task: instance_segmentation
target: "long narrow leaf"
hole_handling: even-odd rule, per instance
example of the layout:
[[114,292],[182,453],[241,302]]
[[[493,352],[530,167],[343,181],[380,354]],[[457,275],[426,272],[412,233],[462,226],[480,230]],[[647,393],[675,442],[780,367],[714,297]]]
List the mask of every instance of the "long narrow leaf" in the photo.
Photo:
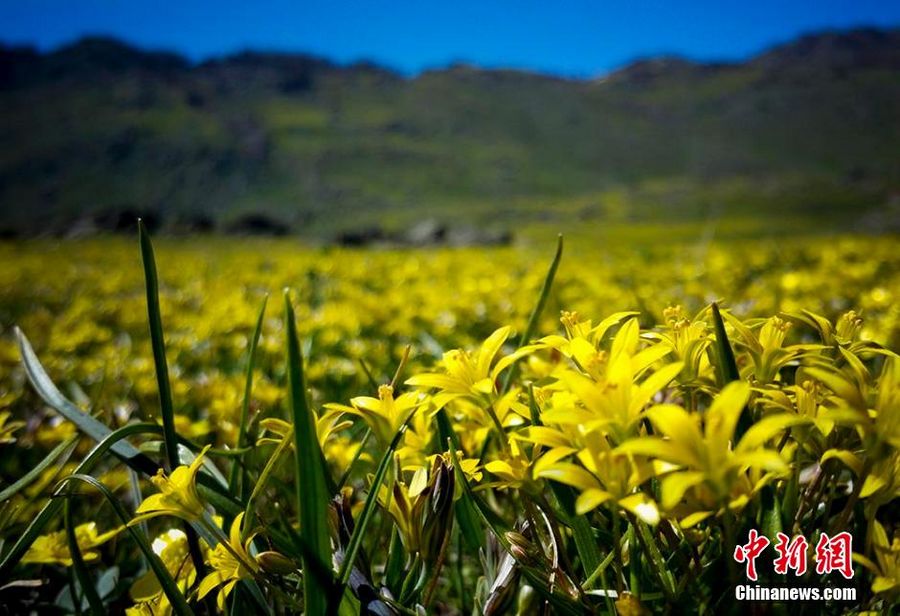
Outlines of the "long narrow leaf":
[[[193,614],[185,598],[158,555],[153,550],[147,538],[134,526],[126,526],[127,530],[135,540],[158,580],[163,591],[169,600],[175,614],[186,616]],[[83,482],[97,489],[110,504],[123,525],[127,525],[131,517],[124,509],[116,497],[98,480],[91,476],[84,474],[73,474],[63,480],[61,488],[67,483],[73,481]]]
[[641,543],[650,559],[653,564],[653,568],[658,575],[665,594],[671,601],[676,595],[676,582],[668,566],[659,549],[656,539],[651,532],[647,524],[634,516],[632,519],[632,529],[640,535]]
[[[51,498],[44,506],[0,561],[0,579],[9,579],[12,570],[21,559],[28,549],[50,521],[58,516],[62,501],[57,498]],[[106,438],[102,439],[75,469],[76,474],[91,473],[107,452],[115,449],[116,444],[120,444],[127,437],[138,434],[160,434],[162,430],[160,426],[150,423],[128,425],[110,433]]]
[[280,460],[286,451],[288,451],[293,441],[293,429],[291,429],[289,434],[285,434],[283,438],[271,455],[259,475],[252,491],[247,501],[244,518],[244,531],[245,537],[253,526],[255,522],[255,511],[259,496],[267,486],[270,478]]
[[[561,233],[558,237],[556,252],[544,280],[538,300],[531,313],[525,329],[519,339],[519,347],[528,343],[533,335],[548,298],[563,252],[563,237]],[[518,362],[515,362],[508,370],[502,385],[501,394],[508,391],[518,371]]]
[[[254,332],[251,338],[248,352],[244,392],[242,403],[238,437],[236,445],[238,449],[246,446],[250,402],[253,382],[253,375],[258,344],[261,336],[268,296],[267,294],[263,300],[257,319]],[[232,465],[229,481],[229,489],[232,493],[236,493],[242,466],[238,459]],[[242,495],[247,488],[247,480],[241,482]]]
[[[171,470],[179,464],[177,432],[175,428],[174,408],[165,350],[165,344],[158,293],[158,277],[152,244],[142,221],[138,220],[139,240],[144,270],[149,327],[160,400],[160,410],[166,454],[167,470]],[[193,528],[185,522],[183,527],[186,534],[190,554],[199,580],[204,575],[205,566],[197,535]]]
[[168,471],[178,465],[178,457],[177,440],[174,419],[173,402],[167,364],[158,293],[158,277],[152,244],[142,221],[138,221],[140,247],[144,270],[149,326],[160,401],[160,412],[162,420]]
[[304,574],[303,578],[305,607],[306,613],[314,616],[327,614],[327,588],[333,584],[333,579],[323,580],[309,574],[332,562],[332,558],[328,526],[328,505],[332,496],[328,493],[322,455],[317,436],[314,415],[307,402],[302,353],[300,348],[294,312],[289,293],[285,289],[285,329],[287,334],[286,355],[290,406],[293,418],[296,467],[295,481],[302,536],[308,544],[320,567],[311,566],[308,555],[303,556]]
[[75,435],[64,441],[55,448],[39,463],[28,472],[15,482],[2,491],[0,491],[0,502],[6,501],[37,479],[42,473],[68,450],[66,457],[71,454],[80,435]]
[[[108,437],[113,432],[110,428],[79,408],[62,394],[49,377],[23,332],[17,327],[15,331],[22,360],[28,379],[41,398],[51,407],[77,426],[81,431],[99,443]],[[156,473],[157,466],[152,460],[126,441],[117,441],[111,446],[115,455],[137,470],[150,474]]]
[[[582,566],[586,575],[590,575],[600,564],[602,559],[599,549],[597,540],[589,523],[586,516],[576,514],[570,518],[576,549],[582,561]],[[561,486],[567,488],[569,486]]]
[[[91,613],[95,616],[102,616],[106,611],[85,564],[77,539],[71,509],[71,494],[67,494],[64,506],[64,519],[67,542],[72,562],[72,568],[91,609]],[[73,597],[74,602],[78,601],[78,597]]]
[[712,302],[711,309],[713,318],[716,340],[715,351],[717,360],[715,367],[719,386],[723,387],[730,382],[740,380],[740,375],[733,351],[726,332],[724,322],[719,308],[716,302]]
[[[717,303],[713,301],[711,305],[716,339],[715,350],[716,362],[716,372],[719,386],[723,387],[733,381],[737,381],[741,379],[734,353],[726,332],[723,318]],[[734,433],[734,442],[739,442],[744,433],[749,429],[753,422],[750,414],[750,410],[746,405],[742,410]]]

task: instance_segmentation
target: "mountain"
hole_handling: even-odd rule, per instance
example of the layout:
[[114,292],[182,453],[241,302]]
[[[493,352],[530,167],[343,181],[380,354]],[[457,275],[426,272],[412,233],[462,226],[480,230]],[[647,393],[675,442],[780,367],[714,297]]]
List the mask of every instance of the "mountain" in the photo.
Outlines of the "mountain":
[[8,235],[67,230],[89,218],[99,225],[122,225],[139,213],[169,229],[243,228],[254,220],[265,228],[324,235],[375,225],[399,229],[426,218],[499,226],[531,221],[691,221],[726,216],[808,220],[819,226],[884,225],[884,211],[896,212],[900,187],[900,30],[863,29],[813,34],[770,49],[741,63],[700,63],[676,57],[644,58],[599,79],[576,80],[512,70],[487,70],[461,64],[407,78],[373,63],[343,65],[309,55],[250,51],[197,64],[171,53],[144,51],[111,39],[89,38],[45,54],[28,48],[0,47],[0,229]]

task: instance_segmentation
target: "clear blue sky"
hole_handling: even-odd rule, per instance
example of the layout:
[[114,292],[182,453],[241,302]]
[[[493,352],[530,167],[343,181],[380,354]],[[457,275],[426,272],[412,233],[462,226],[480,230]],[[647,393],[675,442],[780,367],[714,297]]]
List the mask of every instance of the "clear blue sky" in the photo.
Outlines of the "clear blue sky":
[[89,34],[113,35],[144,47],[176,50],[196,60],[248,48],[312,52],[342,62],[367,58],[411,74],[459,60],[492,67],[514,67],[577,76],[598,75],[639,57],[670,52],[697,59],[741,59],[777,42],[814,30],[865,25],[900,26],[900,0],[811,0],[797,3],[789,0],[700,0],[693,2],[627,0],[569,1],[493,0],[442,2],[397,0],[380,2],[349,0],[241,1],[215,0],[0,0],[0,42],[32,44],[47,50]]

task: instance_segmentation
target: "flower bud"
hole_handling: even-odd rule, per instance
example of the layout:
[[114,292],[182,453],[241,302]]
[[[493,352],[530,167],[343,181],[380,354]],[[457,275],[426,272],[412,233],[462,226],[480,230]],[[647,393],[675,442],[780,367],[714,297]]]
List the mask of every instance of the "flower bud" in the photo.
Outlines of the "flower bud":
[[520,575],[519,567],[513,557],[508,554],[504,554],[500,561],[498,569],[494,574],[494,578],[485,601],[482,612],[486,616],[491,616],[506,613],[512,605],[516,598],[515,590],[517,586]]
[[517,531],[509,531],[505,533],[505,538],[510,542],[509,552],[514,556],[516,560],[525,565],[534,565],[542,560],[541,549],[522,533]]
[[443,546],[452,529],[453,517],[453,499],[455,487],[455,475],[452,467],[446,463],[442,457],[438,456],[435,461],[429,486],[423,494],[427,498],[421,535],[420,549],[423,559],[436,558]]
[[266,551],[256,555],[256,561],[265,572],[273,574],[287,575],[296,572],[298,569],[297,565],[289,558],[275,551]]

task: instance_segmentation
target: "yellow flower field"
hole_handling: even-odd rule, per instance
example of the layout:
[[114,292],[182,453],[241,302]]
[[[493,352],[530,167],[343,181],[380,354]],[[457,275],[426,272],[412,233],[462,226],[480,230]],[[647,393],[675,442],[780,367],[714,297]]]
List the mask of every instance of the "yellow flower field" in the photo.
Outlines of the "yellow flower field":
[[[790,580],[759,560],[761,584],[854,588],[854,601],[816,604],[828,613],[882,609],[900,599],[900,533],[895,516],[900,484],[900,254],[896,237],[801,237],[681,243],[660,237],[595,243],[583,236],[568,244],[548,275],[554,245],[534,238],[510,247],[357,250],[304,246],[295,240],[161,239],[151,244],[117,239],[0,243],[0,578],[0,603],[23,609],[151,614],[192,612],[349,614],[482,613],[711,613],[747,579],[734,553],[752,529],[769,538],[804,536],[810,569]],[[853,536],[853,579],[817,571],[817,543],[845,530]]]

